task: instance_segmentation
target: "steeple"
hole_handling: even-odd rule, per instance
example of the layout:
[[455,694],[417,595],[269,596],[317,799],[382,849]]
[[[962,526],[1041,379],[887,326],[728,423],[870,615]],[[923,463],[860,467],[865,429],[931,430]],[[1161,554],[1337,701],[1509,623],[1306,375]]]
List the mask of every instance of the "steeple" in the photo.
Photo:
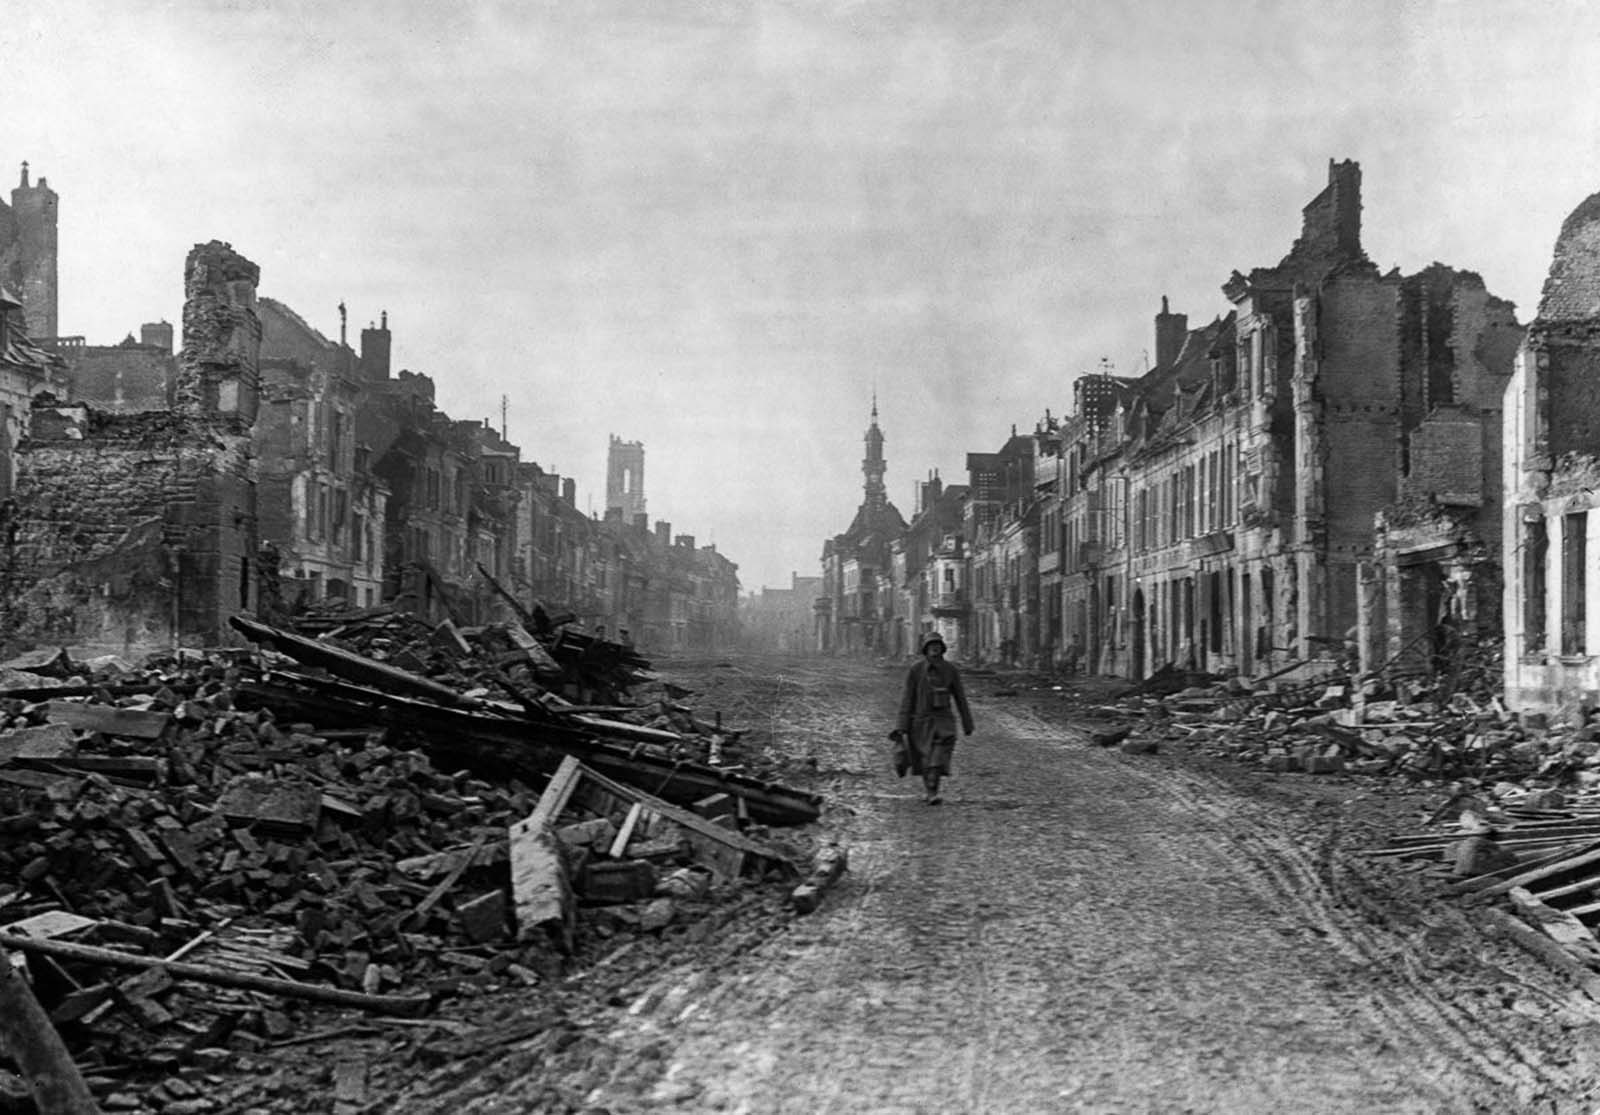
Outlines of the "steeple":
[[871,423],[865,435],[866,455],[863,460],[865,505],[875,510],[882,509],[887,502],[884,478],[886,466],[883,454],[884,437],[878,425],[878,413],[876,392],[874,391],[871,415]]

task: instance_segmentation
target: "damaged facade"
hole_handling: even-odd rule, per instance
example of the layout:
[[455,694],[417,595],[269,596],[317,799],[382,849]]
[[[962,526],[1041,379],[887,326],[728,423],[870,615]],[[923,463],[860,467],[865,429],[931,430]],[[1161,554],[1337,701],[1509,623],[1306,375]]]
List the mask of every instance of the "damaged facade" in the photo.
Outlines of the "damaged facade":
[[[614,633],[630,626],[628,641],[719,650],[733,645],[737,630],[738,567],[711,547],[600,521],[577,510],[575,485],[546,476],[486,422],[454,420],[437,409],[430,377],[391,369],[388,315],[362,331],[359,354],[348,345],[342,304],[338,341],[329,340],[286,304],[257,296],[257,266],[220,241],[196,246],[187,259],[180,352],[168,322],[149,323],[118,345],[97,346],[56,334],[56,196],[42,179],[31,185],[25,164],[21,184],[0,214],[0,492],[6,531],[0,561],[0,636],[16,650],[44,643],[125,654],[230,641],[227,617],[240,612],[275,619],[307,608],[389,607],[469,625],[502,617],[510,607],[505,592]],[[642,513],[642,444],[625,443],[638,456],[625,491]]]
[[1592,592],[1587,572],[1600,545],[1596,538],[1600,517],[1592,513],[1600,497],[1600,365],[1600,193],[1581,203],[1562,225],[1535,319],[1518,353],[1505,404],[1504,526],[1501,544],[1505,574],[1504,684],[1507,704],[1516,709],[1577,719],[1600,703],[1600,634],[1600,593]]
[[[1442,642],[1475,623],[1497,626],[1501,398],[1522,333],[1511,304],[1489,294],[1478,275],[1435,264],[1413,276],[1378,271],[1361,245],[1361,176],[1358,164],[1330,162],[1327,186],[1304,208],[1300,236],[1277,265],[1233,273],[1223,286],[1229,312],[1196,329],[1163,301],[1154,321],[1154,364],[1141,376],[1086,375],[1074,383],[1074,412],[1059,420],[1047,414],[1031,436],[1013,435],[996,454],[971,454],[961,539],[967,554],[952,581],[971,591],[957,603],[962,653],[979,661],[1078,668],[1142,679],[1162,667],[1260,676],[1305,660],[1359,654],[1365,668],[1436,660]],[[907,584],[929,572],[907,563]]]
[[23,645],[49,642],[94,646],[108,651],[213,642],[231,613],[255,608],[257,532],[254,456],[251,435],[258,407],[261,326],[255,310],[258,267],[224,243],[215,241],[194,247],[186,260],[183,339],[170,410],[115,415],[40,395],[33,402],[28,435],[17,451],[15,532],[8,541],[6,585],[0,599],[7,636]]
[[1234,273],[1223,287],[1231,312],[1196,331],[1164,304],[1155,321],[1156,363],[1143,377],[1100,394],[1118,397],[1112,441],[1071,455],[1061,517],[1075,521],[1120,514],[1120,527],[1099,526],[1095,558],[1071,596],[1094,603],[1092,616],[1065,616],[1063,630],[1096,668],[1139,678],[1164,665],[1213,673],[1262,674],[1301,660],[1358,654],[1368,670],[1411,653],[1427,662],[1443,614],[1492,618],[1497,610],[1492,556],[1498,535],[1499,403],[1521,333],[1510,304],[1489,294],[1479,276],[1435,264],[1415,276],[1379,272],[1361,245],[1361,175],[1357,163],[1330,163],[1328,186],[1304,208],[1301,235],[1278,265]]

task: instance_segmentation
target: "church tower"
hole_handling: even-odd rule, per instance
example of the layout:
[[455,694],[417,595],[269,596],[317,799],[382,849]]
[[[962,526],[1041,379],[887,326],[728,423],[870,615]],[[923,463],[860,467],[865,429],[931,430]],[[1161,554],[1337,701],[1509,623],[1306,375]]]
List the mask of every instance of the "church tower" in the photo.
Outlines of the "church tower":
[[41,339],[58,337],[57,301],[58,297],[57,261],[58,251],[58,196],[42,176],[35,185],[30,180],[29,166],[25,161],[22,165],[19,185],[11,191],[10,207],[0,204],[0,283],[8,287],[22,301],[27,333],[32,337]]
[[863,460],[865,507],[874,512],[880,511],[888,504],[884,479],[886,464],[883,454],[884,437],[878,425],[878,412],[876,396],[874,392],[871,416],[871,423],[865,435],[866,456]]
[[607,480],[606,511],[608,517],[615,511],[620,511],[622,521],[627,524],[637,523],[646,513],[644,490],[644,447],[641,441],[624,441],[611,434],[609,445]]

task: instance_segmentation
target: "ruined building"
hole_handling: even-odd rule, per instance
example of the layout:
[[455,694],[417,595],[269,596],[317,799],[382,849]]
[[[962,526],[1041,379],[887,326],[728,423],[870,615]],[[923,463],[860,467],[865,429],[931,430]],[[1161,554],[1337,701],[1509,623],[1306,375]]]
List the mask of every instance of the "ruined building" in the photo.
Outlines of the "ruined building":
[[1196,331],[1164,304],[1156,320],[1156,362],[1116,406],[1112,444],[1094,434],[1094,453],[1063,445],[1079,462],[1067,470],[1062,521],[1094,521],[1096,543],[1068,595],[1093,604],[1093,617],[1069,606],[1064,629],[1098,668],[1140,677],[1165,664],[1192,669],[1260,674],[1299,659],[1345,654],[1357,641],[1369,669],[1413,654],[1426,663],[1442,607],[1469,618],[1498,610],[1493,556],[1499,531],[1499,401],[1521,333],[1510,304],[1489,294],[1478,275],[1435,264],[1415,276],[1379,272],[1361,245],[1361,173],[1355,162],[1330,163],[1327,187],[1303,209],[1301,234],[1277,265],[1233,273],[1222,289],[1232,306],[1229,314]]
[[1516,357],[1514,374],[1505,394],[1504,531],[1505,698],[1510,707],[1527,712],[1576,716],[1600,704],[1600,633],[1600,593],[1591,593],[1587,571],[1600,544],[1593,541],[1600,519],[1593,511],[1600,502],[1600,193],[1580,204],[1562,225],[1535,319]]
[[369,384],[388,379],[389,334],[387,320],[363,331],[359,357],[346,342],[342,305],[340,340],[333,343],[282,302],[262,297],[258,308],[263,323],[261,412],[256,431],[259,466],[259,502],[264,559],[275,582],[262,610],[267,615],[333,599],[369,608],[382,600],[388,487],[372,470],[370,447],[357,441],[357,414],[368,404]]
[[514,613],[489,581],[524,595],[540,593],[552,609],[653,648],[726,649],[736,638],[737,565],[661,523],[653,534],[644,524],[642,445],[613,441],[619,467],[617,522],[600,522],[577,510],[575,486],[522,463],[520,449],[484,421],[456,420],[438,410],[430,377],[391,369],[392,339],[386,314],[361,332],[359,353],[350,347],[344,306],[332,341],[284,303],[257,296],[258,268],[222,242],[197,245],[187,258],[180,352],[167,322],[148,323],[117,345],[95,346],[56,334],[55,195],[43,181],[31,186],[25,165],[21,185],[0,212],[0,638],[10,650],[45,644],[122,653],[233,641],[226,618],[240,611],[278,622],[306,608],[384,605],[472,625],[507,618]]
[[[1229,310],[1196,329],[1163,298],[1154,320],[1154,362],[1142,376],[1090,375],[1075,380],[1073,414],[1039,423],[1032,436],[1012,435],[997,453],[969,453],[962,528],[936,552],[903,546],[906,583],[933,577],[934,621],[954,628],[966,657],[1143,677],[1163,667],[1251,676],[1284,670],[1299,662],[1358,654],[1365,669],[1428,671],[1463,633],[1498,631],[1501,476],[1500,408],[1522,332],[1511,304],[1488,293],[1480,276],[1436,263],[1413,275],[1379,271],[1361,246],[1361,170],[1355,162],[1329,162],[1327,184],[1302,210],[1300,234],[1276,265],[1234,272],[1222,286]],[[852,600],[845,556],[863,549],[855,537],[839,536],[824,553],[824,577],[836,610]]]
[[214,645],[231,613],[255,608],[258,535],[251,433],[258,412],[260,321],[255,310],[259,268],[223,242],[196,245],[186,258],[182,346],[170,410],[115,415],[42,396],[34,400],[28,437],[18,448],[14,529],[0,558],[0,602],[6,632],[20,644],[39,640],[130,653],[182,644]]

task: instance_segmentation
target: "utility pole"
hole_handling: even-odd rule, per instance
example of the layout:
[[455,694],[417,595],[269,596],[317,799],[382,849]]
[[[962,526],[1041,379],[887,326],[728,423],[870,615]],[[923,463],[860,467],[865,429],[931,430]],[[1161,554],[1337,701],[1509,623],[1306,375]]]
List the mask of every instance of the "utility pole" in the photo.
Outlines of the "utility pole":
[[501,401],[501,436],[503,441],[507,440],[507,424],[508,402],[508,396],[503,393]]

